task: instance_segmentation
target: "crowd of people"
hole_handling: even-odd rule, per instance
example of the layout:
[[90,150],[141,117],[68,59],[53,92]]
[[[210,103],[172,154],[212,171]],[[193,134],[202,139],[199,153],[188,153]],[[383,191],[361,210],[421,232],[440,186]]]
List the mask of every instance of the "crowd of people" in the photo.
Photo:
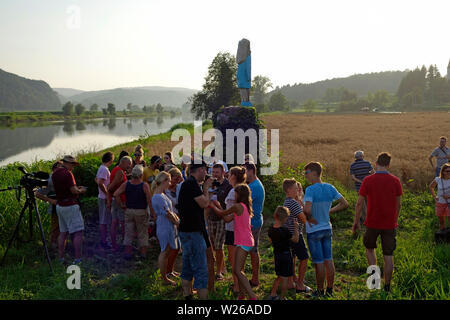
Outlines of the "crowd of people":
[[[232,270],[232,289],[239,299],[257,300],[253,290],[260,285],[260,259],[258,246],[264,221],[263,214],[265,195],[264,187],[257,175],[258,169],[251,154],[245,155],[244,164],[230,168],[212,154],[209,164],[192,156],[183,156],[180,169],[174,164],[170,151],[162,157],[154,154],[146,164],[142,145],[135,148],[134,157],[123,151],[110,172],[116,156],[110,152],[104,153],[95,178],[98,188],[99,249],[111,250],[129,260],[134,258],[133,242],[137,243],[139,257],[145,260],[151,237],[156,237],[160,250],[158,265],[163,283],[170,286],[176,285],[175,279],[180,278],[184,297],[189,300],[197,292],[199,299],[206,299],[217,281],[223,281],[227,262]],[[333,296],[335,270],[332,251],[332,226],[329,216],[348,207],[348,202],[333,185],[322,181],[322,165],[318,162],[309,162],[304,168],[305,178],[309,185],[304,192],[301,183],[292,178],[285,179],[281,186],[286,198],[273,212],[274,224],[268,228],[268,236],[272,244],[276,277],[269,298],[273,300],[284,299],[289,288],[313,297]],[[377,265],[375,250],[379,236],[384,259],[384,290],[389,291],[394,266],[393,253],[396,248],[396,233],[401,205],[402,187],[400,180],[389,172],[391,154],[384,152],[379,154],[374,167],[364,159],[364,151],[355,151],[355,160],[350,166],[350,175],[355,183],[355,189],[358,195],[352,232],[357,233],[364,223],[365,231],[363,239],[368,265]],[[78,196],[86,192],[86,188],[77,186],[72,170],[79,164],[73,156],[66,156],[54,164],[48,186],[37,191],[37,197],[50,203],[51,225],[50,244],[58,252],[59,261],[64,262],[66,238],[71,235],[74,250],[74,264],[81,264],[84,222],[78,201]],[[437,176],[429,186],[436,201],[436,214],[439,218],[440,230],[445,230],[445,217],[450,218],[450,149],[445,146],[447,138],[440,137],[440,146],[433,151],[429,159]],[[314,291],[304,283],[309,258],[314,266],[316,282]],[[249,280],[244,269],[248,255],[250,257],[252,274]],[[174,267],[181,252],[182,273],[175,272]],[[435,166],[431,160],[434,156],[438,159]]]

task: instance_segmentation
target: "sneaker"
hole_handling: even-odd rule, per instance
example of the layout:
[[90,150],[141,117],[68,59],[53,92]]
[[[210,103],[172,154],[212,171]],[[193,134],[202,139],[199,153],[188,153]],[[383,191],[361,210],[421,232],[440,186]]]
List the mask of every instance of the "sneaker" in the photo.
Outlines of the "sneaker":
[[324,291],[322,290],[314,290],[309,296],[309,297],[314,298],[320,298],[324,296]]
[[75,259],[72,264],[75,265],[80,265],[82,261],[82,259]]
[[388,293],[390,292],[390,284],[385,284],[384,287],[384,291]]
[[280,298],[277,294],[276,296],[269,296],[269,299],[267,300],[277,301],[275,300],[280,300]]
[[333,295],[333,288],[331,288],[327,287],[326,289],[325,296],[332,297]]

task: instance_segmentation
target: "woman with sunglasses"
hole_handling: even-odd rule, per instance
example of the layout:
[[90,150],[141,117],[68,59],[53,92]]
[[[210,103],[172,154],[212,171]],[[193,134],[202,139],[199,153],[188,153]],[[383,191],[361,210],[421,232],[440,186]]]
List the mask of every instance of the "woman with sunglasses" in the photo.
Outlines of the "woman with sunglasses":
[[[450,220],[450,164],[447,163],[442,166],[440,171],[440,175],[431,182],[429,186],[431,192],[436,202],[435,205],[435,212],[439,219],[440,231],[445,231],[445,217],[447,217],[447,221]],[[436,186],[438,191],[436,195],[435,191]]]
[[146,163],[144,159],[144,152],[143,148],[140,144],[136,146],[134,153],[133,166],[140,165],[144,167],[146,167]]

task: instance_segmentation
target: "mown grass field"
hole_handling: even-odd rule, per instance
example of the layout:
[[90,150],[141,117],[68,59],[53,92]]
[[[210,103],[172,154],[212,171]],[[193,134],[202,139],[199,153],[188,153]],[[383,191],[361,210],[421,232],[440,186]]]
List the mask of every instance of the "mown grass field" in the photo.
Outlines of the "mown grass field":
[[[361,235],[353,237],[351,232],[356,196],[345,175],[353,155],[354,148],[365,149],[369,159],[380,151],[389,151],[394,155],[393,172],[398,171],[396,157],[401,157],[397,150],[404,147],[386,140],[387,145],[377,144],[378,150],[368,142],[360,148],[350,143],[349,150],[335,147],[339,143],[321,142],[320,138],[349,143],[352,138],[351,132],[360,128],[362,121],[367,126],[373,122],[380,122],[379,118],[347,119],[343,116],[291,116],[275,115],[262,118],[268,128],[280,128],[281,171],[276,175],[261,177],[266,190],[266,200],[264,210],[264,225],[261,242],[261,286],[255,290],[259,299],[264,299],[269,295],[271,286],[275,277],[272,250],[268,240],[267,229],[273,222],[272,210],[284,200],[280,182],[286,177],[296,177],[306,187],[301,169],[306,161],[315,160],[323,162],[325,166],[325,180],[334,184],[350,203],[349,208],[332,216],[333,230],[333,253],[337,270],[334,300],[357,299],[450,299],[450,245],[436,245],[433,241],[433,236],[438,224],[435,216],[432,197],[425,189],[413,188],[405,192],[398,230],[397,249],[394,254],[395,266],[391,293],[387,295],[381,291],[371,291],[366,288],[367,266]],[[82,290],[70,290],[66,288],[67,273],[54,259],[55,274],[50,273],[35,229],[35,242],[15,244],[0,272],[0,299],[182,299],[180,284],[175,288],[163,286],[158,274],[156,262],[160,247],[153,243],[148,257],[145,261],[127,262],[116,256],[96,251],[95,246],[98,239],[96,220],[97,214],[95,193],[83,200],[87,228],[85,244],[86,257],[82,266]],[[5,249],[7,240],[17,218],[19,206],[12,191],[0,194],[0,255]],[[175,143],[170,141],[170,132],[112,148],[116,154],[123,149],[130,151],[140,142],[146,150],[146,157],[170,150]],[[76,174],[80,184],[91,184],[100,161],[98,155],[81,155],[83,169]],[[380,132],[384,135],[389,122],[395,128],[403,128],[406,132],[397,131],[395,137],[408,137],[410,141],[424,140],[420,137],[411,136],[414,132],[394,115],[382,115]],[[230,290],[231,270],[228,265],[226,280],[216,283],[216,292],[209,296],[213,299],[235,299]],[[0,169],[0,188],[17,183],[21,174],[11,165]],[[419,115],[411,114],[412,119],[425,128],[432,128],[439,116],[427,118],[427,114],[421,115],[422,123],[418,120]],[[305,280],[309,286],[314,286],[314,272],[310,263]],[[32,170],[48,170],[51,162],[39,162],[32,165]],[[46,232],[49,228],[49,218],[44,212],[46,205],[39,201]],[[428,140],[428,145],[423,141],[421,150],[428,150],[424,156],[428,155],[434,145],[433,140]],[[341,176],[333,174],[333,161],[337,161],[336,170],[340,163],[344,172]],[[290,290],[288,299],[308,299]],[[337,128],[349,131],[346,136],[332,136],[338,132]],[[25,222],[21,230],[21,238],[26,239],[27,230]],[[318,146],[307,149],[308,145],[300,141],[307,141]],[[288,125],[295,125],[295,132],[289,131]],[[175,268],[180,271],[181,256]],[[433,137],[441,135],[437,127]],[[378,260],[382,261],[381,252],[377,252]],[[245,270],[250,274],[249,260]],[[373,139],[374,134],[370,134],[368,139]],[[90,192],[97,189],[89,187]],[[311,132],[316,129],[316,136]]]

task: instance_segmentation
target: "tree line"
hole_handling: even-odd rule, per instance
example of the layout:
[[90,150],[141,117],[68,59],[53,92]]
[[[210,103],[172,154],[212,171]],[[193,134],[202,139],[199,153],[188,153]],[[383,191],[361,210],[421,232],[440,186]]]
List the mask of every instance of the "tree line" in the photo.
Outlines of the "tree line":
[[[289,99],[283,92],[289,86],[279,87],[269,93],[273,85],[270,79],[266,76],[258,75],[253,78],[251,92],[251,102],[258,112],[287,111],[294,109],[302,108],[306,111],[313,111],[320,105],[329,112],[332,108],[338,111],[367,111],[375,109],[397,109],[406,110],[416,107],[438,106],[444,104],[450,103],[450,81],[442,76],[435,65],[431,65],[427,70],[424,66],[420,69],[402,72],[391,71],[362,75],[355,75],[347,78],[329,80],[318,82],[324,95],[316,99],[310,98],[305,100],[297,99]],[[234,55],[227,52],[220,52],[215,57],[209,67],[202,90],[190,97],[188,101],[194,114],[199,118],[214,119],[221,107],[226,106],[240,105],[240,97],[236,82],[237,64]],[[343,86],[322,88],[326,82],[330,83],[341,83],[346,81],[354,86],[358,87],[357,82],[362,82],[358,91],[352,91]],[[391,91],[380,89],[382,81],[387,81]],[[372,92],[364,87],[373,83]],[[358,92],[367,92],[363,96]]]
[[[131,103],[128,103],[125,110],[122,111],[124,115],[135,112],[140,112],[150,114],[156,113],[161,114],[166,110],[172,113],[176,113],[173,108],[167,107],[163,107],[160,103],[152,105],[144,105],[142,108],[138,106]],[[80,116],[80,115],[89,113],[91,114],[96,113],[100,111],[100,106],[95,103],[90,106],[88,112],[84,105],[80,103],[74,105],[72,102],[68,101],[62,107],[62,111],[64,115],[68,116],[75,115]],[[101,108],[102,114],[106,116],[108,115],[112,116],[116,115],[116,106],[112,103],[108,103],[106,108]]]

